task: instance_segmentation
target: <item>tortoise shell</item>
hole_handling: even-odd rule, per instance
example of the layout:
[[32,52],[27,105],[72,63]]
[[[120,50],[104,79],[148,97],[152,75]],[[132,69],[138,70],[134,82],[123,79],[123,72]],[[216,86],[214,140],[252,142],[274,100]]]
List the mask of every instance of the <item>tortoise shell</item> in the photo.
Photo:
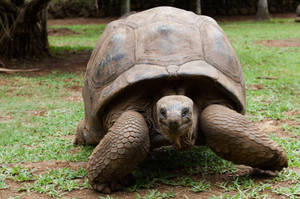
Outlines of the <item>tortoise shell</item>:
[[83,91],[83,95],[85,106],[85,114],[87,123],[93,123],[99,111],[103,109],[108,102],[128,86],[147,80],[174,77],[196,78],[204,76],[210,78],[216,82],[229,94],[236,104],[238,113],[245,113],[245,88],[244,79],[240,64],[236,54],[229,40],[225,34],[215,21],[210,17],[193,14],[194,13],[171,7],[159,7],[137,13],[121,19],[112,22],[108,24],[98,41],[95,47],[88,63]]

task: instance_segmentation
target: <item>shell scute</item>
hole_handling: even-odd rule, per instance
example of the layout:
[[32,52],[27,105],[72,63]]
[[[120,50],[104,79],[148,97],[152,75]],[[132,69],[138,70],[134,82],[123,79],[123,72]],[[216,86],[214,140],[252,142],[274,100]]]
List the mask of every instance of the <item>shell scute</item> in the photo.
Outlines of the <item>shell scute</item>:
[[113,28],[113,32],[109,35],[106,38],[99,47],[98,53],[93,57],[93,64],[92,62],[93,67],[91,68],[92,80],[95,86],[96,87],[100,87],[113,80],[120,74],[125,71],[132,66],[135,62],[135,56],[134,52],[135,46],[135,39],[133,29],[123,24],[119,23],[118,27]]
[[203,47],[206,61],[213,66],[230,78],[237,82],[242,82],[242,73],[241,68],[237,57],[234,50],[224,32],[213,23],[206,23],[201,27],[201,31],[205,40],[203,40]]
[[136,38],[138,45],[136,50],[137,64],[144,64],[171,65],[180,65],[191,60],[202,59],[203,55],[202,49],[198,47],[201,46],[201,36],[198,28],[191,26],[187,25],[183,25],[173,21],[168,23],[166,20],[157,22],[145,25],[136,29]]

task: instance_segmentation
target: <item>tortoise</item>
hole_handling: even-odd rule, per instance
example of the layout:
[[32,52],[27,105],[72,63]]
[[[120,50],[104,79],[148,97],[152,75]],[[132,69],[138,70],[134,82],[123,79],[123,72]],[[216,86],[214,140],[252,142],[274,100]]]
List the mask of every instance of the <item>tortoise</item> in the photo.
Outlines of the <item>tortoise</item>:
[[276,171],[288,166],[286,153],[277,143],[273,141],[254,124],[244,116],[246,107],[244,76],[237,56],[227,36],[212,18],[175,8],[169,7],[157,7],[122,18],[108,24],[96,45],[87,66],[83,89],[83,94],[85,113],[85,119],[79,122],[73,144],[86,144],[97,145],[91,155],[88,162],[88,179],[94,189],[100,192],[108,193],[119,189],[128,182],[127,178],[132,172],[147,156],[152,150],[165,146],[173,146],[178,150],[186,149],[194,145],[207,145],[219,156],[234,163],[247,165],[264,170]]

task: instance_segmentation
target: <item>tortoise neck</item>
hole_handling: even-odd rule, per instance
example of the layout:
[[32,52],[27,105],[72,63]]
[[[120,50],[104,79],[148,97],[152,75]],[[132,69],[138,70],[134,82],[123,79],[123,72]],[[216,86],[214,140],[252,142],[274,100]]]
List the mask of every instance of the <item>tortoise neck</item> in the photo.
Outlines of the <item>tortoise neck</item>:
[[160,97],[163,97],[171,95],[185,95],[186,93],[185,89],[186,90],[184,87],[179,87],[177,88],[173,88],[163,89],[162,92],[162,96]]

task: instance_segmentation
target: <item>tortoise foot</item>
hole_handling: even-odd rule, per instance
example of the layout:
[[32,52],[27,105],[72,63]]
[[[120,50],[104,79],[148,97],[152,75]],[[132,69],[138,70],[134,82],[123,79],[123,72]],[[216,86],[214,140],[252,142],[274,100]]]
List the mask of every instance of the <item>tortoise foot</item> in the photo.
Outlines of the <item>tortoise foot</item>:
[[278,173],[278,171],[264,170],[259,169],[257,168],[253,168],[252,172],[251,173],[252,176],[263,177],[275,177]]
[[205,108],[201,114],[201,129],[204,135],[206,143],[216,154],[223,158],[233,162],[233,163],[247,165],[256,168],[273,171],[280,170],[288,166],[288,162],[286,154],[279,144],[269,138],[269,136],[263,132],[244,116],[222,105],[211,105]]
[[110,183],[102,183],[94,184],[92,185],[93,189],[97,191],[102,193],[109,194],[109,193],[121,190],[125,187],[127,187],[133,184],[134,183],[134,179],[132,174],[130,174],[118,180],[109,182]]
[[100,184],[96,184],[92,185],[93,189],[99,192],[107,194],[111,193],[111,189],[109,184],[105,183],[107,184],[103,184],[99,183]]
[[89,181],[97,191],[105,193],[117,190],[127,185],[130,179],[127,175],[131,174],[134,169],[147,157],[150,147],[150,142],[147,125],[143,117],[140,113],[133,111],[126,111],[120,116],[101,141],[94,150],[88,162],[88,177]]

